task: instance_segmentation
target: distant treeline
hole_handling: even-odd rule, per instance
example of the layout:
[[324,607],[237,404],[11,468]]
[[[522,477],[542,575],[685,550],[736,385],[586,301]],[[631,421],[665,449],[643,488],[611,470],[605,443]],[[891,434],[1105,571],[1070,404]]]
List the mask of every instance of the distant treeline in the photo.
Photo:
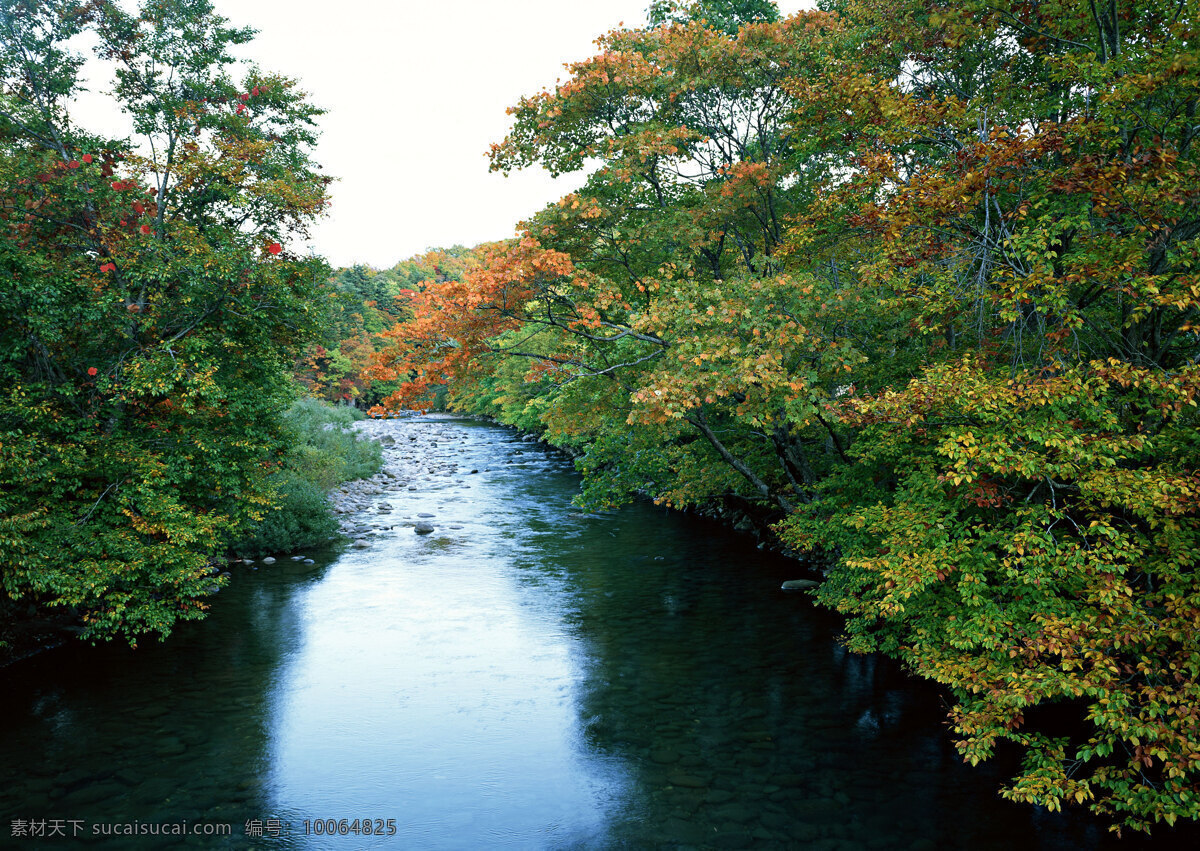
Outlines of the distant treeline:
[[295,377],[308,394],[332,402],[368,409],[399,388],[395,381],[371,381],[364,373],[372,364],[372,357],[385,347],[385,339],[379,335],[401,321],[412,317],[407,305],[409,296],[427,286],[461,278],[474,261],[474,251],[458,246],[447,249],[437,249],[398,263],[390,269],[379,270],[360,264],[336,270],[328,280],[330,319],[320,340],[310,343],[303,351],[294,368]]

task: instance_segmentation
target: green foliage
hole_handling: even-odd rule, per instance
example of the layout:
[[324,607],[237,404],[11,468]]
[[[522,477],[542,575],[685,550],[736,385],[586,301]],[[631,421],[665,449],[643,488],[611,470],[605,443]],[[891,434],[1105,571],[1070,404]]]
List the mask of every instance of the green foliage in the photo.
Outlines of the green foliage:
[[[324,323],[323,262],[292,257],[281,246],[322,211],[327,181],[308,158],[317,114],[288,79],[253,70],[239,83],[230,78],[230,48],[247,43],[252,33],[228,27],[205,0],[147,3],[134,14],[113,3],[18,2],[5,7],[0,30],[0,264],[5,280],[0,296],[0,575],[8,599],[72,615],[88,639],[168,633],[175,622],[202,616],[211,584],[210,563],[230,539],[257,521],[272,499],[271,477],[286,449],[280,416],[292,397],[288,366]],[[116,69],[110,104],[129,113],[136,133],[133,139],[103,139],[72,123],[67,105],[78,89],[76,36],[88,30]]]
[[283,470],[272,477],[271,483],[276,492],[272,507],[259,522],[247,529],[244,537],[230,544],[230,550],[238,556],[249,557],[290,552],[326,544],[336,536],[338,524],[330,512],[325,490],[292,470]]
[[335,406],[312,399],[302,399],[293,404],[284,417],[285,425],[293,435],[290,445],[293,452],[288,465],[304,478],[325,491],[344,481],[367,478],[378,472],[382,464],[382,450],[378,443],[360,437],[349,427],[351,423],[365,419],[365,415],[356,409],[346,406]]
[[338,524],[331,512],[326,495],[331,488],[344,481],[370,477],[382,468],[382,451],[378,443],[360,438],[347,426],[366,416],[348,406],[335,406],[312,399],[303,399],[293,403],[282,418],[288,435],[288,449],[281,469],[269,481],[278,494],[274,507],[239,540],[230,546],[240,556],[253,556],[293,551],[324,544],[336,535]]
[[[509,136],[491,149],[494,169],[591,170],[583,188],[529,218],[519,239],[485,249],[480,267],[412,300],[412,316],[388,332],[377,375],[404,382],[387,404],[420,406],[445,383],[452,403],[487,411],[578,452],[586,503],[605,506],[641,493],[676,506],[722,499],[759,504],[785,543],[826,565],[819,601],[845,614],[850,648],[886,652],[947,689],[960,752],[972,763],[989,758],[1001,742],[1018,747],[1025,761],[1004,795],[1052,809],[1079,804],[1138,831],[1200,816],[1200,431],[1200,149],[1195,145],[1200,11],[1194,2],[1042,3],[836,0],[781,21],[755,3],[653,3],[650,28],[606,34],[596,57],[570,65],[566,82],[517,102]],[[1079,711],[1073,734],[1049,736],[1030,721],[1047,704]]]
[[696,3],[685,0],[653,0],[647,10],[647,19],[650,26],[697,21],[704,21],[713,28],[735,35],[743,24],[758,22],[774,22],[779,20],[778,8],[772,0],[700,0]]

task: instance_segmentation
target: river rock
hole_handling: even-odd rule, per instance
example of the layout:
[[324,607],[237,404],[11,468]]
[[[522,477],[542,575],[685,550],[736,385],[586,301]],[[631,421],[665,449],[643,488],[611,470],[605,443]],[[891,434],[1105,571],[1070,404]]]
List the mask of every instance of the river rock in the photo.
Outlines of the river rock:
[[704,845],[713,837],[711,833],[703,824],[675,817],[666,820],[662,826],[664,846],[669,847],[676,847],[676,843],[683,842],[692,845]]
[[417,522],[414,527],[414,531],[418,534],[428,534],[435,531],[435,527],[431,524],[427,522]]
[[267,556],[269,557],[262,559],[263,563],[268,565],[276,563],[276,558]]
[[793,818],[783,812],[763,811],[758,818],[761,823],[769,829],[778,830],[789,828],[793,822]]
[[803,579],[797,580],[789,580],[782,583],[781,589],[785,591],[790,591],[805,590],[818,587],[820,583],[816,581]]
[[371,542],[363,538],[359,538],[354,541],[352,545],[355,548],[367,548],[371,546]]
[[755,814],[747,807],[737,803],[731,803],[717,808],[714,815],[722,820],[743,823],[747,822],[754,818]]

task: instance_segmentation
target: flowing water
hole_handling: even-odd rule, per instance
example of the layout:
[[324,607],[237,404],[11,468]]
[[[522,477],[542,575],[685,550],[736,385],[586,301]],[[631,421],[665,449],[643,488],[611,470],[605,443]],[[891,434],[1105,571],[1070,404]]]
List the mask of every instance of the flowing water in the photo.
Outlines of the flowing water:
[[[848,655],[836,642],[838,619],[778,585],[801,574],[796,564],[755,550],[751,538],[644,504],[606,515],[581,514],[569,504],[579,484],[569,462],[500,428],[443,417],[368,423],[368,429],[395,437],[388,463],[399,472],[386,492],[368,495],[356,519],[372,545],[239,570],[213,603],[211,617],[139,649],[71,647],[49,652],[0,672],[0,846],[140,848],[631,848],[974,849],[1138,848],[1078,816],[1053,816],[998,800],[996,770],[964,768],[948,743],[943,697],[884,661]],[[1183,835],[1162,834],[1148,847],[1176,848]],[[429,535],[414,532],[418,521],[435,526]]]

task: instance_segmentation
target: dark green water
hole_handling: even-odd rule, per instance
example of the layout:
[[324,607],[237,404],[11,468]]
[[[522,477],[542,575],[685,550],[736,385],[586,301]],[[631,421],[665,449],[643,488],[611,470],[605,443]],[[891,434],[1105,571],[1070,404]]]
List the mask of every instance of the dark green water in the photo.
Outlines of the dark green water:
[[[375,525],[373,546],[240,571],[214,601],[212,617],[135,651],[117,647],[60,649],[0,672],[0,846],[142,848],[638,848],[969,849],[1178,848],[1195,839],[1164,831],[1153,843],[1116,842],[1085,818],[1047,815],[997,799],[998,774],[961,765],[948,742],[941,697],[881,660],[849,656],[835,642],[838,620],[778,586],[799,574],[796,565],[758,552],[747,537],[644,505],[605,516],[580,516],[568,505],[578,483],[568,464],[498,428],[427,418],[376,424],[400,439],[388,462],[407,478],[384,496],[394,511],[362,517]],[[230,828],[230,836],[102,836],[110,824],[186,823],[188,831]],[[48,840],[13,835],[18,822],[43,822],[75,838]],[[358,835],[313,835],[314,820],[360,820]],[[435,533],[417,536],[410,526],[419,513],[434,514]]]

